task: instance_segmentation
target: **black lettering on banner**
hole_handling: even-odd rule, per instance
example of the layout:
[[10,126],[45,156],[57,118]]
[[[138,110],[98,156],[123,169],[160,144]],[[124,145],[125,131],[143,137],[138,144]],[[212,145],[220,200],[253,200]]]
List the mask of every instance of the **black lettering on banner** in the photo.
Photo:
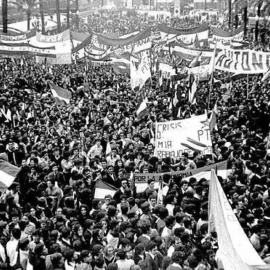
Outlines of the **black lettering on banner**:
[[136,181],[134,182],[142,183],[146,183],[146,176],[135,176],[134,180]]
[[206,131],[207,140],[211,139],[210,138],[210,129],[204,129],[205,133]]
[[240,51],[236,51],[234,52],[235,56],[235,61],[238,62],[239,62],[239,59]]
[[230,66],[233,61],[229,59],[226,59],[224,62],[224,68],[230,69]]
[[201,136],[203,136],[204,132],[203,130],[198,130],[198,139],[200,142]]
[[266,62],[267,70],[269,70],[270,68],[270,61],[269,57],[270,59],[270,54],[267,54],[266,57]]
[[252,64],[255,70],[257,70],[257,67],[259,70],[263,70],[263,61],[262,59],[263,55],[258,52],[253,52],[252,55]]
[[166,131],[167,129],[167,128],[166,124],[163,124],[163,131]]
[[224,58],[226,58],[226,54],[225,56],[224,54],[220,56],[216,62],[216,66],[218,66],[222,67],[222,63]]
[[163,124],[157,124],[157,135],[156,133],[157,139],[161,139],[161,136],[163,129],[162,130]]
[[242,69],[246,71],[250,71],[251,70],[249,64],[249,51],[246,51],[242,52]]
[[157,146],[157,148],[172,148],[172,141],[167,141],[161,142],[163,141],[158,141]]

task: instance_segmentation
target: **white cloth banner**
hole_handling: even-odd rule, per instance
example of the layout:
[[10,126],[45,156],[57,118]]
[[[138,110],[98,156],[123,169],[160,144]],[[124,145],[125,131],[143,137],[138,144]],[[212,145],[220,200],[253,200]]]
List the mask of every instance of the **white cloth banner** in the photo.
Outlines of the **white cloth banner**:
[[131,81],[131,86],[133,90],[136,87],[142,88],[145,83],[151,76],[151,70],[150,61],[149,57],[145,54],[144,54],[138,66],[138,70],[136,67],[135,62],[133,57],[131,57],[130,65]]
[[196,33],[180,34],[181,35],[172,34],[160,31],[161,39],[172,41],[175,40],[180,41],[186,44],[188,44],[194,42],[196,38],[196,35],[199,40],[208,39],[209,33],[209,31],[207,30],[204,31]]
[[218,54],[215,58],[215,69],[234,73],[243,74],[254,74],[263,73],[267,72],[270,68],[270,53],[258,51],[250,50],[237,50],[224,47]]
[[[51,52],[57,56],[54,58],[47,58],[47,64],[52,64],[50,65],[59,64],[72,64],[71,53],[72,46],[70,36],[70,31],[68,30],[60,34],[53,36],[46,36],[38,34],[35,38],[31,39],[30,43],[31,45],[40,46],[46,46],[50,45],[55,47],[55,50]],[[42,62],[44,60],[38,58],[37,60],[38,62]]]
[[214,170],[212,170],[211,175],[209,195],[209,232],[216,231],[217,233],[219,249],[217,253],[217,260],[223,265],[218,269],[231,270],[255,270],[269,269],[269,265],[266,265],[255,250],[247,237],[234,213],[218,180]]
[[187,152],[190,156],[194,151],[200,152],[206,154],[212,153],[212,143],[210,135],[209,124],[207,120],[207,114],[196,116],[188,119],[172,121],[156,123],[155,144],[155,149],[157,157],[160,158],[170,157],[175,158],[180,158],[183,152]]
[[159,69],[161,72],[162,79],[163,78],[170,79],[171,77],[171,76],[175,75],[175,69],[171,66],[167,64],[163,63],[159,63]]

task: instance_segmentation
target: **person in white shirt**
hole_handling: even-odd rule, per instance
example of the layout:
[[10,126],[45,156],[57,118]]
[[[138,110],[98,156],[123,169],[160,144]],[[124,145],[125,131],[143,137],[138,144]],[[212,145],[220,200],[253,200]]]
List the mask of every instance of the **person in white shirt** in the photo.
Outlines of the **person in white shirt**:
[[21,230],[17,228],[14,228],[11,233],[11,240],[7,242],[6,248],[7,256],[9,260],[9,264],[11,267],[15,266],[17,262],[18,252],[18,248],[19,240],[21,236]]
[[135,265],[134,260],[130,259],[126,259],[126,252],[124,250],[120,250],[117,252],[117,256],[118,260],[117,259],[116,263],[118,267],[118,270],[129,270],[131,266]]
[[7,260],[6,255],[5,249],[4,246],[6,241],[4,237],[1,237],[0,242],[0,269],[4,268],[6,265]]
[[96,141],[94,145],[92,146],[87,154],[88,158],[92,159],[96,157],[94,156],[99,156],[101,158],[103,152],[103,148],[101,144],[101,140],[100,139],[96,139]]

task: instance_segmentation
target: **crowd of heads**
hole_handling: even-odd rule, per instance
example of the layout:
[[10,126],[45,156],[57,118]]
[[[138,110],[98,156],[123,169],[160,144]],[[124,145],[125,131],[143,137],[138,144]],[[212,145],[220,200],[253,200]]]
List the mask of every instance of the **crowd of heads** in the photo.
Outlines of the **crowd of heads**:
[[[136,112],[142,99],[139,93],[131,90],[129,76],[115,74],[111,66],[77,64],[48,67],[26,59],[23,64],[16,60],[3,60],[0,64],[1,90],[0,107],[1,138],[0,145],[1,158],[21,168],[16,180],[1,196],[0,209],[0,269],[10,269],[69,270],[77,269],[132,270],[219,269],[221,262],[214,258],[219,245],[216,232],[208,233],[208,205],[209,179],[192,177],[188,180],[180,176],[172,176],[169,172],[199,168],[222,161],[228,161],[228,177],[219,179],[241,225],[259,255],[269,264],[270,252],[270,200],[269,109],[269,83],[261,81],[260,75],[245,77],[214,84],[209,98],[209,82],[200,82],[197,92],[197,104],[188,103],[188,90],[186,82],[181,84],[176,110],[182,112],[176,116],[170,105],[174,92],[166,80],[161,87],[155,77],[143,88],[148,97],[148,115],[138,119]],[[183,119],[202,114],[208,109],[207,101],[211,110],[216,102],[218,107],[217,127],[212,131],[213,155],[204,155],[195,152],[192,156],[185,154],[177,159],[169,157],[157,158],[154,151],[155,123],[176,119]],[[134,180],[134,173],[150,173],[163,172],[164,195],[162,204],[158,201],[154,180],[149,179],[147,189],[142,193],[137,192]],[[70,91],[72,96],[69,106],[56,105],[48,86],[48,80]],[[117,189],[113,195],[104,190],[103,199],[96,198],[102,182]],[[103,19],[95,19],[96,25],[102,26]],[[5,117],[9,109],[11,117]],[[133,19],[136,26],[139,19]],[[121,22],[129,22],[127,17]],[[19,260],[15,255],[19,252]]]

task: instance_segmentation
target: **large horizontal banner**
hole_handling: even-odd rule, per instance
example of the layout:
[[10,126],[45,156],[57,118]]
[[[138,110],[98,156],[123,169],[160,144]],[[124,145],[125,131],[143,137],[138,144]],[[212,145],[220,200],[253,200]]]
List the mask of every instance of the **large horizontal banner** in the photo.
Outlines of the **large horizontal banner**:
[[244,29],[244,25],[243,25],[237,29],[233,31],[227,32],[229,31],[225,31],[219,28],[215,28],[213,27],[211,28],[213,36],[215,37],[227,39],[227,40],[230,39],[234,39],[234,38],[239,36],[240,33],[242,36]]
[[172,48],[172,53],[186,60],[192,61],[190,60],[192,60],[200,54],[200,57],[202,61],[209,60],[212,58],[214,49],[198,49],[188,48],[184,46],[174,46],[176,47]]
[[31,38],[32,37],[36,35],[36,33],[34,29],[28,32],[15,34],[11,35],[5,34],[0,34],[0,41],[3,42],[7,41],[8,42],[13,42],[24,41]]
[[244,29],[243,24],[242,26],[234,31],[228,32],[221,29],[216,28],[212,28],[213,36],[210,40],[209,38],[210,47],[213,48],[217,43],[218,48],[223,45],[230,45],[236,42],[242,42],[244,37]]
[[120,37],[117,39],[108,38],[101,35],[93,35],[89,37],[75,48],[71,51],[74,53],[78,53],[82,56],[83,55],[88,57],[92,61],[105,61],[109,60],[114,55],[121,55],[127,52],[131,53],[141,58],[145,51],[149,51],[152,46],[151,29],[149,28],[144,31],[137,33],[138,32],[128,34],[128,35]]
[[174,37],[184,35],[182,36],[194,35],[198,34],[201,32],[208,32],[209,28],[209,26],[205,24],[206,25],[195,26],[197,27],[186,28],[182,28],[178,29],[164,25],[159,25],[157,29],[159,32],[160,30],[161,39],[166,39],[168,40],[174,38]]
[[135,35],[129,36],[125,38],[120,38],[114,39],[108,38],[104,36],[100,35],[97,35],[98,43],[103,45],[112,46],[125,46],[138,42],[142,42],[142,40],[149,39],[150,41],[151,35],[151,28],[149,28]]
[[36,36],[38,42],[47,43],[56,43],[65,41],[70,40],[70,30],[67,30],[63,32],[58,34],[49,36],[47,35],[42,35],[41,32],[38,32],[36,35]]
[[209,125],[206,114],[202,114],[204,115],[195,116],[191,118],[182,120],[171,121],[156,123],[155,136],[155,149],[157,157],[161,159],[168,157],[177,158],[181,158],[184,151],[190,155],[196,151],[201,153],[206,154],[212,153],[212,143],[210,134]]
[[215,69],[234,73],[245,74],[253,74],[264,73],[269,70],[270,66],[270,53],[258,51],[250,50],[238,50],[227,48],[223,48],[218,54],[215,59]]
[[54,46],[48,47],[44,47],[34,46],[28,43],[1,43],[0,41],[0,54],[13,55],[28,55],[39,56],[50,57],[54,58],[57,56],[52,52],[56,49],[55,48]]
[[137,173],[134,175],[134,179],[137,193],[141,193],[146,189],[148,185],[147,182],[149,179],[154,179],[155,183],[155,187],[158,188],[159,181],[163,181],[163,176],[165,175],[176,176],[181,176],[188,181],[190,177],[194,177],[199,181],[202,177],[210,181],[211,171],[213,169],[217,171],[218,175],[225,179],[227,176],[228,171],[227,168],[227,161],[223,161],[215,164],[192,170],[179,171],[175,171],[163,173]]
[[[72,63],[71,54],[71,43],[70,32],[71,31],[67,30],[63,32],[54,36],[47,36],[38,34],[35,38],[31,39],[31,44],[37,46],[45,46],[49,44],[54,46],[55,50],[51,52],[56,56],[47,58],[47,64],[55,65],[56,64],[70,64]],[[38,59],[39,62],[43,62],[44,59]]]

